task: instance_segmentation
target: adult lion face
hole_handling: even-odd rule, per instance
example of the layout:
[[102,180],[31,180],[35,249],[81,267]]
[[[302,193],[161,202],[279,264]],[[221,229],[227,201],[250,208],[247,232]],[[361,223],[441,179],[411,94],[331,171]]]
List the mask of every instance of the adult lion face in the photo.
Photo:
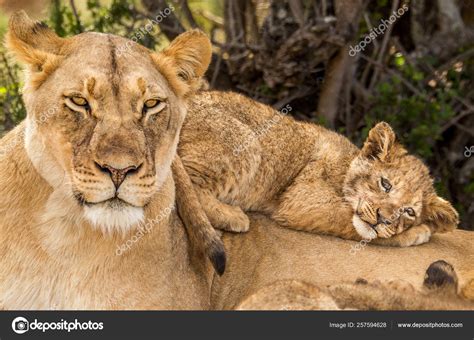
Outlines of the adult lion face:
[[428,169],[420,159],[408,154],[402,145],[397,142],[395,134],[387,123],[382,122],[372,128],[359,155],[352,162],[344,182],[344,195],[354,208],[353,224],[360,236],[370,239],[378,237],[383,238],[388,238],[401,233],[411,227],[423,224],[429,227],[432,232],[443,232],[454,229],[459,222],[458,214],[449,202],[437,196]]
[[8,47],[26,67],[24,98],[28,113],[26,122],[25,145],[27,152],[35,167],[54,189],[62,191],[82,207],[84,216],[94,225],[106,231],[127,230],[144,219],[144,208],[157,193],[170,173],[170,165],[175,154],[180,129],[185,116],[185,100],[206,70],[210,61],[211,47],[208,38],[201,32],[191,31],[180,36],[164,51],[158,54],[148,50],[126,39],[108,34],[85,33],[69,38],[60,38],[43,24],[30,20],[23,11],[12,16],[7,41]]

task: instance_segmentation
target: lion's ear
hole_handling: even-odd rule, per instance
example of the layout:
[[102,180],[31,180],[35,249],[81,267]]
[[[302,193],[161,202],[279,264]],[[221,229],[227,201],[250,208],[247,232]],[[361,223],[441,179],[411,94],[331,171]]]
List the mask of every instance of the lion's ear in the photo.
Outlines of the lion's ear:
[[43,23],[31,20],[24,11],[20,11],[13,14],[9,21],[9,29],[6,35],[6,45],[9,51],[13,53],[19,62],[25,64],[32,71],[33,75],[39,76],[43,79],[53,71],[57,66],[60,60],[60,52],[65,40],[59,37]]
[[396,140],[396,136],[393,130],[388,123],[380,122],[369,131],[369,134],[363,146],[361,151],[362,155],[368,158],[378,159],[382,161],[390,161],[395,155],[402,147],[398,144]]
[[451,204],[447,201],[443,199],[435,194],[431,194],[424,200],[423,205],[423,211],[422,215],[423,223],[429,226],[435,232],[445,232],[450,231],[456,229],[459,222],[459,216],[457,212]]
[[161,73],[167,78],[171,85],[179,95],[184,96],[197,88],[201,82],[201,78],[206,71],[210,63],[212,54],[212,46],[206,34],[199,30],[190,30],[180,35],[175,39],[171,43],[167,48],[160,53],[151,55],[157,65]]

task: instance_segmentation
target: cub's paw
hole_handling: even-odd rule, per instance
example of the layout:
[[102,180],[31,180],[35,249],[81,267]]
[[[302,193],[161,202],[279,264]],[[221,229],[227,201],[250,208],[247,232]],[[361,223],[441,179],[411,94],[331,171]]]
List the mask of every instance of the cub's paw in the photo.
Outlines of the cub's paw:
[[228,231],[239,233],[247,232],[249,230],[250,222],[250,221],[247,215],[239,208],[237,208],[232,214],[227,216],[229,217],[224,226],[224,229]]
[[429,227],[425,225],[420,225],[411,228],[399,234],[393,236],[389,238],[378,238],[373,240],[374,244],[397,247],[406,247],[419,245],[425,243],[429,241],[432,233]]
[[426,243],[429,241],[432,234],[430,228],[425,225],[418,225],[407,230],[393,237],[393,240],[399,244],[395,244],[395,246],[403,247],[407,247],[419,245]]
[[374,227],[374,228],[377,233],[377,237],[384,238],[389,238],[395,235],[395,230],[384,224],[380,224]]
[[249,231],[250,222],[248,217],[241,208],[235,206],[225,205],[223,204],[220,208],[208,215],[214,228],[232,232],[241,233]]
[[420,226],[418,227],[414,227],[418,229],[413,234],[407,241],[405,247],[412,246],[423,244],[428,242],[429,241],[432,234],[431,230],[426,226]]

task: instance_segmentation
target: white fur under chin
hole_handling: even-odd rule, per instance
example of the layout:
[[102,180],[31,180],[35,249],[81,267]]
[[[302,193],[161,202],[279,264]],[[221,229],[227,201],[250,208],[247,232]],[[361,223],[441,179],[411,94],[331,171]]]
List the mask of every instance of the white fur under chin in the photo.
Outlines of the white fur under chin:
[[357,232],[363,239],[370,240],[374,239],[378,236],[377,235],[376,231],[371,228],[371,227],[367,225],[367,223],[361,220],[360,217],[355,214],[353,216],[353,225],[355,228]]
[[140,224],[144,222],[144,209],[139,207],[129,206],[123,206],[119,208],[113,208],[100,203],[95,205],[84,207],[84,215],[94,228],[101,230],[105,234],[112,234],[118,232],[124,234],[132,230]]

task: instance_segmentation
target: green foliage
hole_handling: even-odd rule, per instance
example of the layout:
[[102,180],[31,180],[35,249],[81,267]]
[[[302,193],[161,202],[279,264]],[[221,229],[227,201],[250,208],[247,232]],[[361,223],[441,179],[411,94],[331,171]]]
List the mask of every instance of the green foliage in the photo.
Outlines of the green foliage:
[[[465,84],[469,77],[467,71],[451,69],[437,79],[408,63],[404,56],[398,53],[393,56],[393,64],[398,73],[379,83],[376,89],[376,94],[371,99],[372,103],[371,109],[364,115],[365,125],[359,135],[359,143],[367,137],[369,129],[378,121],[387,121],[396,131],[401,141],[410,151],[424,159],[426,163],[430,164],[432,169],[436,169],[435,176],[439,179],[434,183],[439,194],[449,198],[450,192],[447,185],[453,178],[453,172],[440,162],[439,148],[440,142],[443,142],[443,127],[454,117],[459,114],[453,108],[458,98],[467,98],[469,91]],[[466,194],[474,195],[474,178],[471,178],[469,184],[463,189]],[[436,65],[434,57],[415,64]],[[465,209],[461,203],[457,209],[462,213]]]
[[71,7],[66,3],[60,0],[56,0],[51,3],[50,14],[47,23],[60,37],[71,36],[81,33],[81,31],[90,31],[114,34],[130,38],[134,36],[138,37],[137,42],[149,48],[154,48],[162,43],[162,37],[157,27],[154,27],[150,33],[143,34],[145,25],[149,23],[150,19],[136,6],[135,1],[125,0],[113,0],[106,3],[99,0],[87,0],[84,13],[78,10],[79,23],[73,12]]
[[433,94],[429,96],[424,93],[412,95],[402,92],[395,78],[378,86],[378,95],[374,100],[374,106],[370,113],[365,116],[366,126],[372,126],[375,122],[383,120],[386,121],[396,129],[404,143],[414,152],[424,158],[431,158],[434,144],[442,138],[441,126],[456,114],[450,105],[451,100],[449,91],[445,92],[437,89]]
[[[456,97],[462,96],[460,85],[458,72],[448,72],[446,79],[438,80],[434,88],[427,85],[423,86],[423,82],[427,75],[406,62],[402,54],[395,54],[393,62],[400,72],[400,76],[395,75],[378,85],[376,95],[372,99],[373,105],[371,111],[364,116],[367,127],[372,127],[375,122],[383,120],[392,125],[399,134],[403,142],[408,146],[410,150],[426,159],[432,157],[436,142],[442,140],[442,126],[456,115],[452,104],[456,101]],[[362,139],[368,134],[368,128],[363,131]],[[406,82],[411,84],[410,88],[406,87]]]
[[21,85],[19,81],[19,67],[16,66],[7,59],[4,53],[0,49],[0,101],[2,109],[0,112],[0,136],[13,127],[26,116],[26,111],[22,100],[20,91],[21,89]]

